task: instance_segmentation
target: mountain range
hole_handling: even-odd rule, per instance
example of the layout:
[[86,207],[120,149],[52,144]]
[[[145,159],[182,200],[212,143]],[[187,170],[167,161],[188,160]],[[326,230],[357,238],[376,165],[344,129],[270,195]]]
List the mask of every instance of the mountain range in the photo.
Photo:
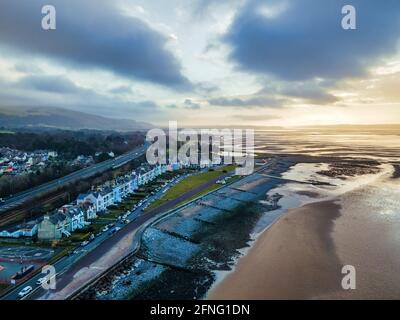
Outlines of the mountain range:
[[124,119],[110,118],[78,111],[74,111],[62,108],[44,107],[0,107],[0,127],[7,128],[55,128],[75,130],[86,129],[125,131],[144,130],[154,127],[151,124],[129,119]]

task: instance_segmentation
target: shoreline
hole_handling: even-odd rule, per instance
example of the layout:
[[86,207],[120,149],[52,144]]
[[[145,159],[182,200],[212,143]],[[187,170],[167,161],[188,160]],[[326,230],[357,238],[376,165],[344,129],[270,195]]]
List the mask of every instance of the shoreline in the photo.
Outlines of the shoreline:
[[[216,281],[207,293],[204,299],[256,299],[385,299],[389,300],[396,299],[400,290],[400,279],[397,274],[400,263],[400,249],[398,245],[398,231],[400,227],[399,206],[397,182],[391,178],[392,170],[386,170],[374,180],[330,199],[325,199],[288,210],[257,237],[245,255],[240,257],[231,271]],[[346,265],[353,266],[356,271],[356,290],[344,290],[341,285],[344,275],[341,268]]]
[[335,253],[333,241],[330,235],[333,229],[334,222],[340,215],[340,208],[335,199],[307,204],[299,208],[291,209],[279,218],[269,227],[259,235],[245,256],[241,256],[233,270],[211,288],[207,295],[206,299],[303,299],[309,299],[332,290],[341,289],[341,264]]

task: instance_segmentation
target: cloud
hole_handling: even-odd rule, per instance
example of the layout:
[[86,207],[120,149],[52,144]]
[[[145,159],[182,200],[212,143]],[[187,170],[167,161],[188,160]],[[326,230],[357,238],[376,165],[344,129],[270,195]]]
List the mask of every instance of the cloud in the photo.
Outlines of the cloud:
[[18,72],[25,73],[25,74],[27,73],[31,74],[34,73],[39,73],[43,71],[38,67],[32,64],[29,64],[25,62],[19,62],[14,65],[14,70]]
[[219,91],[220,89],[218,86],[212,83],[206,82],[200,82],[196,84],[196,88],[197,90],[200,94],[206,94],[206,95]]
[[111,89],[110,92],[110,93],[115,94],[132,94],[133,92],[132,87],[130,86],[123,85]]
[[236,114],[238,115],[234,115],[231,117],[238,120],[247,121],[264,121],[280,119],[282,118],[280,116],[264,114],[258,115],[252,115]]
[[0,107],[10,107],[14,106],[23,107],[56,107],[63,108],[111,117],[117,117],[137,119],[151,121],[152,118],[165,116],[156,102],[149,100],[129,101],[99,93],[94,90],[81,87],[76,84],[64,76],[52,76],[40,74],[26,76],[17,81],[11,82],[0,77]]
[[200,109],[201,107],[202,106],[198,103],[193,102],[191,99],[185,99],[184,103],[184,107],[189,109],[196,110]]
[[223,37],[223,41],[231,46],[230,60],[234,62],[239,69],[257,74],[272,75],[281,79],[292,81],[306,80],[317,78],[338,79],[361,76],[365,74],[370,66],[378,62],[382,58],[396,53],[400,32],[400,2],[396,0],[377,1],[373,0],[352,0],[351,4],[357,9],[357,30],[342,30],[341,25],[341,8],[349,2],[342,0],[319,1],[309,0],[263,1],[250,0],[236,16],[228,31]]
[[240,97],[223,97],[215,98],[208,100],[209,105],[228,107],[280,107],[284,101],[264,96],[252,96],[244,98]]
[[62,76],[36,75],[31,75],[25,77],[18,81],[16,85],[22,88],[53,93],[71,94],[84,93],[90,92],[88,90],[84,89],[76,85],[70,80]]
[[259,94],[278,95],[283,96],[286,98],[293,98],[300,99],[307,103],[314,104],[322,105],[327,104],[331,104],[339,101],[339,98],[330,93],[329,92],[327,86],[331,86],[334,84],[330,82],[312,81],[308,81],[304,82],[275,82],[275,83],[266,85],[263,89],[258,92]]
[[119,12],[113,2],[104,0],[88,1],[69,0],[69,1],[54,0],[50,3],[55,6],[57,14],[57,30],[43,31],[41,25],[41,8],[48,2],[43,0],[36,0],[24,1],[23,6],[19,1],[9,0],[1,0],[0,5],[0,46],[24,56],[49,58],[74,68],[99,69],[110,71],[117,75],[134,80],[143,80],[162,85],[179,90],[189,90],[192,86],[188,79],[182,74],[180,61],[166,48],[169,37],[153,29],[146,23],[135,17],[128,17]]

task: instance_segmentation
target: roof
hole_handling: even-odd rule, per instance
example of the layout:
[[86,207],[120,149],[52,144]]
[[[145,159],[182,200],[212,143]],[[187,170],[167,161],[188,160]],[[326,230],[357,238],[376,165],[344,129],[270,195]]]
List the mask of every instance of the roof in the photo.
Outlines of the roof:
[[71,218],[72,218],[81,214],[82,214],[82,210],[80,208],[76,207],[70,207],[72,208],[68,208],[68,209],[64,214]]
[[64,221],[67,217],[63,213],[59,212],[56,213],[50,216],[50,220],[53,224],[57,224]]
[[77,200],[85,200],[85,199],[87,196],[87,194],[84,194],[82,193],[78,195]]
[[113,192],[113,189],[109,187],[105,187],[104,189],[100,191],[100,194],[103,196],[109,194]]

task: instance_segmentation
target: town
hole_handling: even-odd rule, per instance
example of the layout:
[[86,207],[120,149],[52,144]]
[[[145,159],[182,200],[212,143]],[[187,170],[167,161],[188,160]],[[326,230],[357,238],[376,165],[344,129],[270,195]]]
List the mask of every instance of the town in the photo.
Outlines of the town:
[[0,175],[18,175],[26,173],[30,173],[42,170],[45,167],[53,160],[59,155],[56,151],[40,150],[36,150],[31,152],[27,152],[9,148],[10,147],[0,147]]
[[40,240],[57,240],[63,237],[70,237],[73,232],[87,226],[100,215],[105,213],[110,206],[120,203],[126,197],[167,171],[172,172],[180,169],[184,166],[179,162],[169,165],[158,165],[143,173],[140,167],[139,170],[133,171],[95,188],[95,186],[85,194],[80,194],[77,199],[70,203],[64,205],[58,209],[37,219],[13,226],[0,231],[0,237],[7,238],[36,237]]

